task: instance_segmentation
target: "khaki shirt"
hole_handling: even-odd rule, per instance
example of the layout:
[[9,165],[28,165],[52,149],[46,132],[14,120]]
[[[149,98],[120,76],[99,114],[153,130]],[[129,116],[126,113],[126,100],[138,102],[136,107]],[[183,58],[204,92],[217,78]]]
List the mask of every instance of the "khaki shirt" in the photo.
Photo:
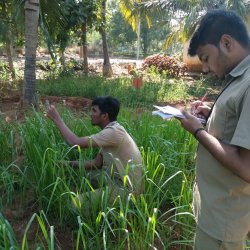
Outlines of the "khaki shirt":
[[[205,232],[216,239],[229,242],[243,240],[250,229],[250,184],[246,182],[224,167],[200,144],[198,146],[196,164],[196,182],[194,186],[193,201],[194,212],[199,227]],[[250,150],[250,62],[250,56],[248,56],[230,72],[228,84],[229,84],[219,97],[215,104],[212,112],[207,124],[206,129],[209,133],[224,143],[245,148]]]
[[127,184],[131,191],[134,191],[139,194],[142,190],[142,158],[139,150],[135,142],[122,126],[117,122],[111,122],[101,131],[95,135],[91,135],[91,137],[97,144],[101,148],[101,152],[103,156],[104,161],[104,165],[109,167],[109,171],[114,166],[114,171],[113,176],[119,178],[123,182],[125,174],[128,174]]

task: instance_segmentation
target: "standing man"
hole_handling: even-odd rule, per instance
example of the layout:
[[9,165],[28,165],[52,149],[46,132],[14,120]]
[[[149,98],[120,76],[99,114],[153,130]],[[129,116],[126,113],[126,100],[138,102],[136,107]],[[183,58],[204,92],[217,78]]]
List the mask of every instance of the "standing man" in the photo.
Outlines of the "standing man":
[[194,250],[217,250],[221,249],[232,250],[244,250],[247,233],[250,231],[250,110],[250,42],[246,27],[240,17],[232,11],[220,10],[213,10],[205,14],[192,37],[188,51],[191,56],[198,55],[203,67],[204,72],[214,74],[221,79],[225,79],[226,84],[211,109],[202,105],[198,107],[196,112],[205,115],[207,119],[205,129],[197,118],[184,111],[185,118],[180,120],[183,127],[195,136],[199,142],[196,161],[196,181],[194,185],[193,198],[194,213],[197,220],[197,225]]
[[[106,167],[105,171],[108,176],[108,181],[107,185],[117,194],[117,190],[123,190],[124,176],[128,176],[126,183],[129,190],[136,194],[142,193],[142,160],[140,152],[135,142],[122,126],[116,121],[118,113],[119,113],[120,105],[119,101],[112,97],[108,96],[106,97],[98,97],[93,100],[90,114],[92,125],[98,126],[102,129],[99,133],[89,136],[79,137],[72,132],[66,125],[53,105],[50,106],[47,111],[47,115],[55,124],[57,126],[66,142],[71,146],[78,145],[82,148],[96,147],[100,148],[100,151],[94,159],[83,163],[84,168],[87,170],[94,170]],[[79,162],[72,162],[72,165],[79,166]]]

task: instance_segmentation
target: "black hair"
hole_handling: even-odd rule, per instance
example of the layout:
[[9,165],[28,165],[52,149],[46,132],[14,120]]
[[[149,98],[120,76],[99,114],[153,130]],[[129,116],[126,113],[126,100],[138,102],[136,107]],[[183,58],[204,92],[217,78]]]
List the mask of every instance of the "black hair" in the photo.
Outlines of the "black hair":
[[103,113],[107,113],[109,115],[109,119],[112,123],[112,121],[116,121],[118,113],[119,113],[120,107],[120,103],[117,99],[110,96],[98,96],[100,97],[96,97],[92,102],[92,106],[98,106],[102,114]]
[[238,14],[233,11],[225,10],[221,9],[212,10],[207,12],[202,18],[200,22],[191,39],[188,51],[188,55],[192,56],[196,55],[198,47],[202,45],[210,44],[218,46],[222,35],[226,34],[229,35],[237,41],[244,47],[246,48],[250,46],[250,40],[248,34],[247,29],[243,21]]

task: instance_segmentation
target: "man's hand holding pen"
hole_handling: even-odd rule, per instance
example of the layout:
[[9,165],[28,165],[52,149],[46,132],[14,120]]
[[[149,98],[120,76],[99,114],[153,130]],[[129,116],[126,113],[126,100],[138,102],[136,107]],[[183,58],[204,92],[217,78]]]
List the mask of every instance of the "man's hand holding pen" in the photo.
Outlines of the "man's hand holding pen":
[[191,104],[191,113],[195,116],[197,117],[206,119],[208,116],[210,111],[210,107],[204,104],[204,102],[207,96],[207,92],[200,100],[196,101]]

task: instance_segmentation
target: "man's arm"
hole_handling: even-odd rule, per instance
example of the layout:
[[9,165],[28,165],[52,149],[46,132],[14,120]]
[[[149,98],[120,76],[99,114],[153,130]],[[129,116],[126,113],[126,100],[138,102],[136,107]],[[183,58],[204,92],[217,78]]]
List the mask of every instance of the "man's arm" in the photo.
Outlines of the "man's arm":
[[101,169],[103,165],[103,158],[102,154],[98,153],[94,159],[89,161],[85,161],[83,165],[84,165],[84,168],[88,170],[93,169]]
[[72,132],[67,126],[62,119],[56,109],[54,105],[51,105],[47,110],[47,117],[48,117],[53,121],[60,131],[63,137],[68,144],[72,146],[77,145],[78,145],[83,148],[92,147],[98,147],[98,145],[92,140],[88,138],[90,137],[79,137]]
[[[103,165],[103,159],[102,154],[98,153],[100,154],[97,154],[95,158],[91,160],[87,161],[85,161],[84,160],[83,165],[86,170],[97,169],[101,169]],[[80,166],[80,162],[78,161],[72,161],[68,162],[71,167],[75,168],[79,168]]]
[[[232,171],[236,175],[245,181],[250,183],[250,150],[243,148],[231,145],[226,144],[220,141],[216,138],[208,133],[204,130],[200,130],[196,135],[197,140],[213,155],[215,159],[221,163],[224,167]],[[185,118],[180,120],[183,127],[188,131],[193,134],[197,129],[202,127],[200,121],[195,117],[184,111]]]

